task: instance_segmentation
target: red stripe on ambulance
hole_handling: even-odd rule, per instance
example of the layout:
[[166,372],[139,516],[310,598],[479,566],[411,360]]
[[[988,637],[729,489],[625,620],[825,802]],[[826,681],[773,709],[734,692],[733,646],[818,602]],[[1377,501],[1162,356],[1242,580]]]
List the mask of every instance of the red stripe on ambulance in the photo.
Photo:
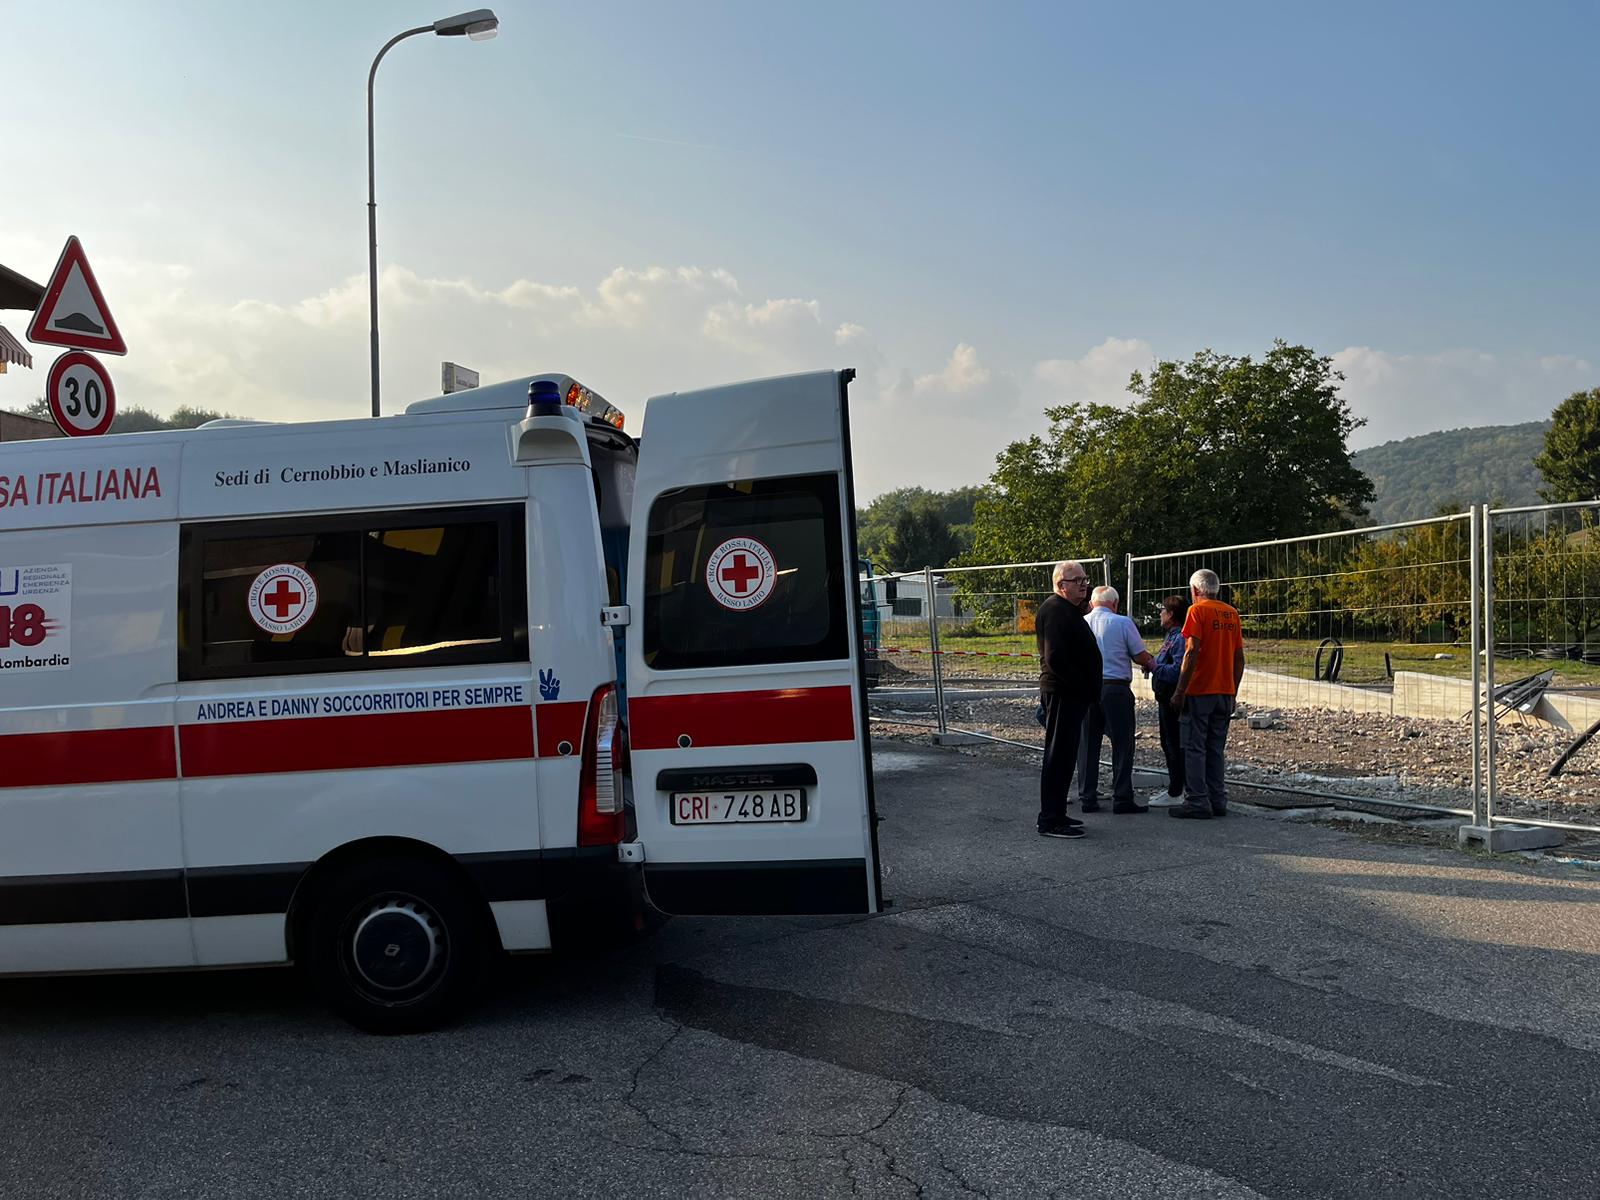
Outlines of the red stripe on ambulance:
[[172,779],[177,771],[172,727],[160,726],[7,735],[0,738],[0,788],[49,786]]
[[588,701],[546,702],[534,706],[537,736],[537,753],[540,758],[562,756],[561,743],[568,743],[567,755],[576,755],[582,747],[585,718],[588,706]]
[[184,777],[205,777],[423,765],[532,758],[534,749],[532,713],[527,705],[277,720],[260,720],[184,725],[179,732]]
[[816,687],[630,698],[630,740],[635,751],[679,748],[685,736],[693,747],[760,745],[854,740],[855,733],[853,688],[846,686]]

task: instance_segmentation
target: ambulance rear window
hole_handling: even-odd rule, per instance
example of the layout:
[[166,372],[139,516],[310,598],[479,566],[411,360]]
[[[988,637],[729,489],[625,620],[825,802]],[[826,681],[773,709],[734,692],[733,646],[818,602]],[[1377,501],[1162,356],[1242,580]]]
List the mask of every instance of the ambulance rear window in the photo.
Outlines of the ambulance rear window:
[[657,670],[842,659],[849,656],[846,579],[843,558],[838,475],[826,474],[727,483],[668,491],[655,499],[650,512],[645,568],[643,650],[646,663]]
[[411,511],[401,514],[351,514],[189,526],[182,532],[180,676],[187,679],[527,660],[522,507],[502,507]]

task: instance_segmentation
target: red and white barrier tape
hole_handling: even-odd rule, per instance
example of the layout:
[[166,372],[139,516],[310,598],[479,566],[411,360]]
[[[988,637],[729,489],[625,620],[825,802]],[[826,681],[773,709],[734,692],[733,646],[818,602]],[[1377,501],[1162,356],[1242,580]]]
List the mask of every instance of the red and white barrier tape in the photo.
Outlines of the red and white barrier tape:
[[998,657],[1036,659],[1038,654],[1023,652],[996,652],[953,650],[935,650],[920,648],[898,647],[881,647],[879,652],[884,655],[893,653],[956,656]]

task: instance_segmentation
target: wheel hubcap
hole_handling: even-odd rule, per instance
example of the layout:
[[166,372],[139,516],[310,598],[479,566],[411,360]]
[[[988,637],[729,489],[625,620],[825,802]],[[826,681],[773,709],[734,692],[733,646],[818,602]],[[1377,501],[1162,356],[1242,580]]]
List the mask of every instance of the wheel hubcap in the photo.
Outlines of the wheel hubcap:
[[369,986],[389,995],[415,989],[426,981],[441,962],[444,950],[442,930],[436,917],[417,901],[406,898],[389,898],[376,903],[356,922],[350,942],[353,965],[360,978]]

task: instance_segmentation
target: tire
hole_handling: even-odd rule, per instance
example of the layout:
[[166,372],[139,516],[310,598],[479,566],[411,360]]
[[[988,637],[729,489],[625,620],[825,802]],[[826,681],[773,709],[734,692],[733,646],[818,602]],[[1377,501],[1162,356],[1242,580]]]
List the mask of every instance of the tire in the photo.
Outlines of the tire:
[[310,975],[331,1009],[360,1029],[379,1034],[415,1033],[439,1028],[460,1014],[481,990],[489,960],[491,943],[482,904],[444,868],[422,859],[386,856],[355,863],[334,880],[312,914],[308,929]]

